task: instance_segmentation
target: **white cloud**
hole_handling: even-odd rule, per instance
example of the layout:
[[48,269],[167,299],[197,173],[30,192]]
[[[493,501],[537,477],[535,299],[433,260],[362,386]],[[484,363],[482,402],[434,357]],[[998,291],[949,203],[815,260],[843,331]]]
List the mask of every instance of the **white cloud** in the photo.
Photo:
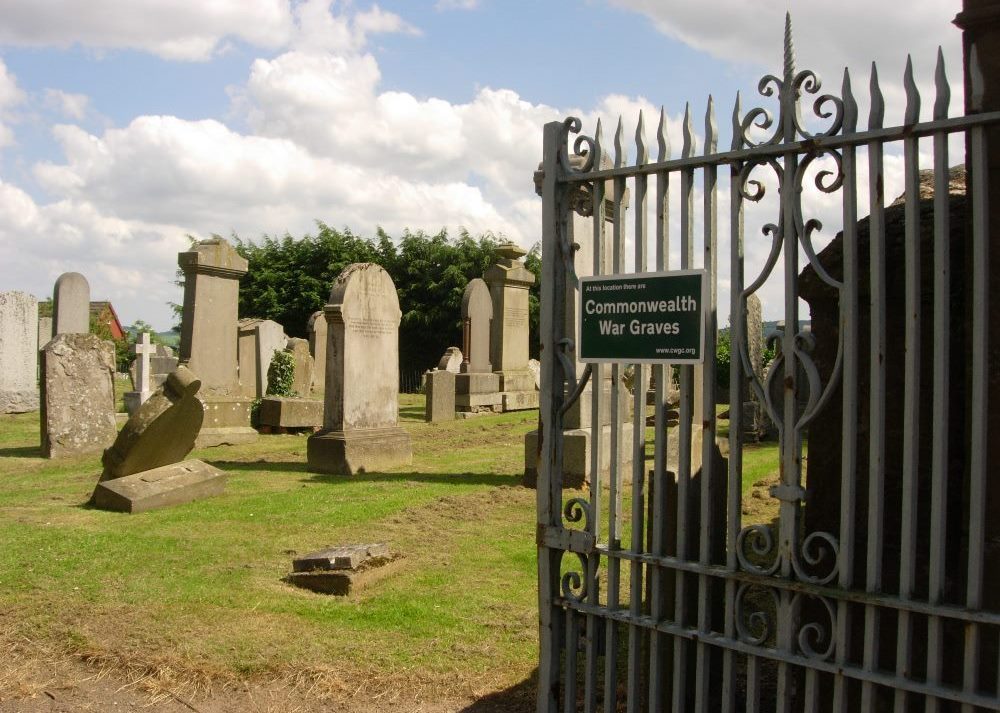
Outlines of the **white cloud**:
[[437,0],[434,5],[434,9],[439,11],[458,10],[471,10],[477,8],[480,0]]
[[83,94],[69,93],[48,87],[45,91],[44,98],[45,104],[59,112],[66,118],[77,120],[83,120],[89,108],[89,97]]

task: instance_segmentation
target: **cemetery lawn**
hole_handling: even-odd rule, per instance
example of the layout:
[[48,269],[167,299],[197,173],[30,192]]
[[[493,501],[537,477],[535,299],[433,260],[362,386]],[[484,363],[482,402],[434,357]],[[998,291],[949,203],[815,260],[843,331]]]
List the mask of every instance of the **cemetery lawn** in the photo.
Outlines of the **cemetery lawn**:
[[[50,711],[49,699],[87,701],[62,710],[106,710],[109,697],[154,711],[344,711],[419,710],[433,712],[526,710],[533,707],[537,653],[535,491],[521,486],[524,434],[536,426],[536,410],[434,424],[423,423],[423,396],[401,395],[401,423],[413,438],[414,464],[382,473],[343,478],[306,472],[306,435],[268,435],[251,445],[200,450],[191,454],[229,473],[224,496],[137,515],[104,512],[85,506],[101,471],[99,456],[53,461],[38,457],[38,414],[0,415],[0,711]],[[384,541],[405,559],[400,571],[349,598],[330,597],[294,588],[282,581],[294,556],[332,545]],[[754,456],[776,465],[773,449]]]

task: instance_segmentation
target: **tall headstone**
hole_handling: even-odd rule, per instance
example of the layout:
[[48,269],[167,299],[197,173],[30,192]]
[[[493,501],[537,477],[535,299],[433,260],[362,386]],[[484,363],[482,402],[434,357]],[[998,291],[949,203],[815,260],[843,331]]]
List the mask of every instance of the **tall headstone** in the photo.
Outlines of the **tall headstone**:
[[425,421],[430,422],[446,421],[455,419],[455,384],[456,374],[445,369],[438,369],[427,372],[425,390]]
[[284,349],[292,355],[294,365],[292,390],[300,397],[304,398],[309,396],[313,382],[314,360],[310,353],[308,341],[300,338],[289,338]]
[[[745,326],[748,345],[748,355],[755,377],[763,387],[765,383],[764,362],[764,343],[762,309],[761,301],[755,294],[747,297]],[[768,430],[769,419],[766,410],[755,389],[748,387],[743,395],[743,420],[745,437],[750,441],[756,441],[765,436]],[[734,352],[733,358],[739,358]]]
[[313,390],[320,394],[325,390],[327,331],[327,322],[324,312],[320,310],[311,315],[307,327],[310,352],[313,357],[315,367],[313,373]]
[[56,281],[53,291],[53,328],[54,334],[85,334],[90,332],[90,287],[88,282],[82,274],[74,272],[61,274]]
[[195,447],[253,442],[259,436],[250,426],[250,400],[240,393],[237,351],[237,326],[239,279],[247,272],[247,263],[225,239],[215,238],[196,243],[189,251],[179,253],[178,262],[184,275],[185,285],[179,360],[202,379],[201,398],[205,405],[205,418]]
[[485,272],[485,278],[492,298],[494,318],[491,327],[491,361],[495,372],[499,377],[499,388],[502,393],[502,405],[504,411],[538,408],[539,401],[533,378],[528,370],[529,350],[529,287],[535,283],[535,276],[526,267],[521,259],[527,252],[513,243],[505,243],[498,249],[499,261]]
[[334,282],[329,301],[324,310],[328,326],[328,335],[323,429],[309,438],[306,452],[310,471],[349,475],[364,471],[375,471],[411,462],[412,453],[409,435],[398,425],[398,394],[399,382],[398,331],[401,315],[395,287],[387,272],[379,266],[368,263],[355,263],[345,268]]
[[132,350],[136,354],[135,369],[134,391],[124,393],[123,398],[126,410],[130,415],[134,414],[143,403],[149,398],[152,393],[150,386],[151,374],[151,358],[156,352],[156,345],[152,344],[149,332],[143,332],[137,342],[133,345]]
[[499,392],[499,376],[494,374],[490,356],[491,323],[494,317],[493,303],[486,282],[479,278],[475,278],[469,282],[465,290],[462,303],[463,349],[464,360],[456,377],[456,409],[465,412],[500,411],[502,407],[502,397]]
[[56,458],[99,452],[113,443],[117,433],[115,415],[113,377],[115,372],[115,354],[113,344],[90,334],[59,334],[41,350],[41,449],[43,457]]
[[0,413],[21,413],[37,410],[39,406],[39,394],[37,386],[36,367],[38,359],[37,330],[38,303],[34,296],[19,291],[0,292]]

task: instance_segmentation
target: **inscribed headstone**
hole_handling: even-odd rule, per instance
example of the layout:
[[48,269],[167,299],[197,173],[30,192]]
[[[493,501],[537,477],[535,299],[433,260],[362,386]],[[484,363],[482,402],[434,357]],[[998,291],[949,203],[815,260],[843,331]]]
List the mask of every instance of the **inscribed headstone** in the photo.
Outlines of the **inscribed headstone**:
[[101,451],[113,442],[117,433],[114,402],[113,377],[115,370],[115,356],[113,344],[90,334],[60,334],[50,341],[41,352],[41,449],[43,457],[55,458]]
[[225,239],[215,238],[196,243],[189,251],[179,253],[178,262],[184,274],[184,299],[179,360],[191,369],[202,381],[201,399],[205,403],[206,413],[196,447],[244,443],[257,440],[257,432],[250,427],[250,400],[240,393],[237,352],[237,326],[239,279],[247,272],[247,263]]
[[88,282],[82,274],[73,272],[63,274],[57,279],[53,289],[53,329],[55,334],[90,333],[90,287]]
[[0,292],[0,413],[21,413],[37,410],[39,406],[39,395],[37,386],[36,369],[38,359],[37,330],[38,316],[38,303],[35,297],[23,291]]
[[345,268],[334,282],[325,312],[328,328],[326,389],[324,403],[324,429],[309,438],[307,453],[309,469],[313,471],[344,474],[376,470],[410,462],[412,455],[409,435],[398,424],[398,391],[399,385],[398,330],[401,314],[395,286],[384,268],[368,263],[355,263]]

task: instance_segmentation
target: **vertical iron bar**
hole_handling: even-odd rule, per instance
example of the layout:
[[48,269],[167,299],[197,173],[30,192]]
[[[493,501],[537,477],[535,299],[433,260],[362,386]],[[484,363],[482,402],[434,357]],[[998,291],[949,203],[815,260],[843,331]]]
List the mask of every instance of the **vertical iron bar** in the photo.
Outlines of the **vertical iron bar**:
[[563,713],[575,713],[577,709],[576,705],[577,693],[577,658],[579,633],[578,628],[577,615],[573,609],[567,608],[564,613],[566,618],[564,682],[563,695]]
[[[914,596],[917,524],[920,429],[920,290],[920,227],[918,139],[910,136],[903,140],[904,162],[904,211],[905,221],[904,244],[905,302],[904,313],[905,337],[901,522],[899,597],[907,601]],[[896,671],[898,676],[906,677],[912,669],[912,625],[910,613],[903,609],[898,616]],[[911,126],[919,120],[920,99],[913,77],[912,62],[908,56],[904,78],[907,100],[905,123]],[[903,713],[906,707],[907,692],[897,688],[895,692],[895,711]],[[929,675],[935,665],[930,663],[936,637],[931,635],[928,644]],[[944,513],[938,501],[931,500],[932,513]],[[933,437],[937,446],[941,432],[946,434],[947,428],[936,428]],[[932,514],[932,564],[935,559],[934,555]],[[935,409],[940,406],[935,386]],[[946,411],[940,423],[947,424]],[[935,625],[933,617],[929,627],[933,632]],[[938,315],[935,308],[935,327]],[[936,165],[935,170],[943,169]]]
[[[726,568],[733,574],[738,568],[736,542],[741,526],[742,498],[743,403],[746,393],[746,378],[742,372],[742,359],[733,356],[730,360],[730,402],[727,523],[726,538]],[[742,293],[744,288],[744,208],[739,177],[742,167],[742,162],[730,163],[729,195],[730,199],[730,325],[731,354],[736,354],[748,338],[745,303]],[[722,713],[734,713],[736,696],[736,674],[735,655],[728,647],[723,653]],[[724,636],[729,639],[736,638],[735,617],[735,602],[736,584],[734,579],[727,578],[725,588]],[[732,118],[732,151],[742,148],[741,109],[740,94],[737,92]]]
[[[870,313],[870,358],[869,475],[866,568],[866,592],[879,593],[882,586],[883,497],[885,445],[885,365],[886,345],[885,270],[883,170],[883,151],[881,142],[873,141],[868,144],[869,177],[870,277],[871,304]],[[877,668],[879,656],[879,619],[877,606],[865,605],[865,633],[863,667],[871,672]],[[884,103],[878,83],[877,70],[873,62],[871,73],[871,105],[869,129],[881,128],[884,111]],[[862,684],[862,709],[874,710],[874,684],[865,680]]]
[[[611,364],[610,411],[610,441],[608,521],[608,561],[607,608],[610,613],[619,609],[621,560],[616,553],[621,547],[621,531],[622,483],[621,460],[622,428],[621,363],[617,362]],[[609,617],[606,623],[605,646],[604,713],[615,713],[617,702],[617,659],[619,632],[617,621]],[[613,216],[612,274],[621,274],[624,270],[624,250],[625,228],[622,206],[624,201],[625,177],[614,177],[613,182],[614,193]],[[623,131],[621,117],[614,138],[615,158],[615,168],[625,166],[625,153],[622,141]]]
[[[841,589],[848,590],[853,586],[855,537],[858,411],[858,344],[859,290],[857,208],[857,170],[856,147],[846,145],[842,151],[843,180],[843,277],[841,317],[841,337],[844,353],[842,381],[842,436],[841,481],[840,544],[838,570],[838,583]],[[841,670],[847,663],[850,642],[849,607],[845,600],[837,600],[836,642],[835,660]],[[845,69],[841,95],[844,105],[843,134],[847,135],[855,133],[857,124],[857,106],[853,96],[849,72]],[[847,679],[839,671],[834,676],[833,713],[847,713]]]
[[[717,291],[717,166],[711,165],[703,168],[703,232],[703,265],[708,283],[708,304],[703,307],[704,332],[705,338],[701,402],[703,413],[695,415],[702,420],[700,425],[702,437],[700,504],[699,562],[706,565],[711,563],[714,532],[712,513],[713,507],[715,428],[715,375]],[[696,647],[696,688],[695,709],[700,712],[707,711],[710,703],[711,665],[712,647],[699,637]],[[698,577],[698,630],[707,635],[711,629],[713,583],[707,575],[701,573]],[[713,100],[710,94],[705,119],[705,155],[715,154],[717,148],[717,131]]]

